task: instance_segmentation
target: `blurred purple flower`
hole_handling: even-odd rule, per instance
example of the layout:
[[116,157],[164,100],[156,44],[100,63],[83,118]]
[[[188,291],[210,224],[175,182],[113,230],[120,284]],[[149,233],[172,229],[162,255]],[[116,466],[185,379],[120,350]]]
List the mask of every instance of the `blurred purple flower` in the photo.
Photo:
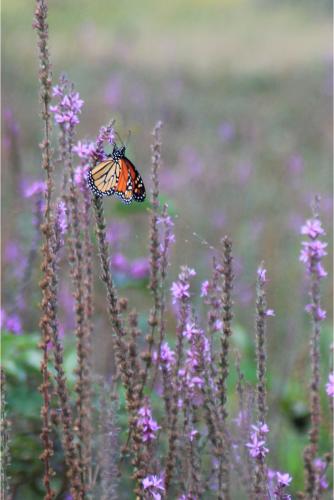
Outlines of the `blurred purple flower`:
[[223,324],[222,320],[218,319],[217,319],[214,324],[214,331],[216,331],[217,332],[222,330],[223,328]]
[[74,180],[77,185],[82,189],[86,187],[87,185],[87,178],[89,170],[89,166],[88,164],[86,165],[80,165],[76,167],[74,174]]
[[62,124],[66,128],[72,128],[79,123],[79,115],[84,102],[80,97],[79,93],[74,91],[73,88],[69,88],[69,84],[65,77],[61,77],[58,85],[53,88],[53,96],[58,98],[58,104],[50,106],[50,111],[54,113],[56,123]]
[[[300,255],[300,261],[305,264],[308,272],[311,273],[315,270],[318,270],[318,278],[324,277],[324,272],[325,272],[323,268],[320,264],[320,260],[327,255],[326,248],[328,244],[319,240],[314,240],[309,242],[302,242],[302,249]],[[318,264],[317,268],[314,266]]]
[[192,429],[189,433],[188,435],[190,442],[193,442],[195,438],[198,434],[198,431],[196,429]]
[[13,110],[7,107],[5,109],[3,114],[5,125],[8,131],[10,131],[12,134],[17,135],[19,131],[19,126],[14,117]]
[[57,210],[56,214],[57,218],[57,224],[61,235],[63,235],[66,233],[68,226],[67,222],[66,207],[65,202],[62,200],[58,202],[57,206]]
[[162,496],[159,492],[164,492],[165,490],[163,482],[163,476],[161,475],[159,476],[155,475],[150,475],[143,479],[142,483],[144,490],[147,490],[147,493],[151,495],[151,497],[155,500],[161,500]]
[[234,124],[230,122],[226,121],[223,121],[218,127],[218,136],[223,143],[227,143],[233,141],[236,135],[236,128]]
[[[167,371],[170,371],[172,366],[175,364],[175,351],[171,350],[167,342],[164,342],[161,346],[160,355],[160,359],[161,365],[167,369]],[[154,351],[153,359],[156,364],[158,361],[158,353]],[[160,369],[163,367],[159,365]]]
[[109,126],[104,126],[100,128],[98,137],[97,142],[101,142],[100,141],[104,142],[108,142],[109,144],[113,144],[115,141],[115,134],[113,128],[107,127]]
[[269,450],[265,445],[265,440],[263,435],[270,431],[266,424],[259,424],[258,426],[252,425],[253,432],[252,430],[250,437],[251,441],[245,444],[249,449],[250,456],[253,458],[264,458],[269,451]]
[[112,256],[112,258],[111,263],[113,268],[118,271],[125,272],[127,272],[129,269],[129,263],[125,256],[121,253],[117,253]]
[[251,437],[251,441],[247,443],[246,442],[246,447],[250,448],[249,449],[250,456],[254,458],[263,458],[269,452],[268,448],[265,447],[265,440],[260,440],[257,434],[252,432]]
[[173,304],[177,303],[179,301],[190,297],[189,288],[190,287],[189,283],[175,282],[172,283],[171,291],[173,300]]
[[179,279],[182,281],[187,280],[196,275],[196,271],[192,268],[190,268],[187,266],[181,266],[181,271],[179,275]]
[[3,328],[12,333],[16,335],[18,335],[23,334],[21,321],[18,315],[14,314],[10,315],[6,314],[4,310],[2,310],[1,313],[1,322],[2,328]]
[[322,490],[327,490],[329,486],[325,476],[328,465],[325,461],[319,458],[318,458],[314,460],[314,466],[318,475],[319,479],[320,486]]
[[262,265],[258,268],[257,272],[258,278],[262,283],[266,283],[266,275],[267,271]]
[[267,317],[275,317],[275,311],[272,309],[267,309],[265,313]]
[[89,159],[94,151],[95,147],[93,142],[86,142],[78,141],[76,145],[76,146],[73,147],[73,152],[77,154],[80,158],[87,160]]
[[115,135],[112,123],[109,124],[109,125],[101,127],[95,143],[93,153],[92,151],[92,156],[96,162],[102,161],[106,159],[107,155],[104,150],[104,143],[106,142],[110,144],[114,144],[115,140]]
[[301,234],[309,236],[313,240],[317,238],[318,236],[322,236],[326,234],[323,228],[322,229],[322,224],[320,220],[316,218],[313,219],[310,219],[306,221],[305,226],[304,224],[301,228]]
[[326,311],[324,310],[319,306],[317,307],[313,304],[307,304],[305,307],[305,311],[311,314],[315,313],[314,314],[314,318],[315,317],[317,321],[322,321],[326,319],[327,315]]
[[44,181],[34,181],[29,185],[24,188],[24,190],[23,194],[25,198],[29,198],[35,195],[44,193],[46,188],[46,185]]
[[157,423],[152,417],[151,409],[146,405],[140,408],[138,412],[139,416],[138,421],[138,425],[141,429],[142,433],[142,441],[146,443],[146,442],[150,442],[155,439],[156,439],[156,435],[157,431],[161,428]]
[[174,226],[174,223],[170,215],[165,215],[167,216],[159,216],[157,219],[157,224],[163,224],[171,228],[172,227]]
[[277,471],[276,474],[277,479],[278,483],[282,486],[287,486],[291,483],[292,479],[292,477],[287,473],[281,473]]
[[136,259],[130,263],[130,274],[132,278],[137,279],[141,279],[146,278],[149,274],[149,268],[150,268],[148,259],[145,257],[140,258]]
[[326,384],[326,392],[329,397],[334,397],[334,373],[330,373],[328,378],[328,382]]
[[201,297],[207,297],[209,292],[209,289],[210,285],[208,279],[201,284]]
[[17,261],[20,257],[21,253],[20,249],[18,245],[15,241],[7,241],[6,244],[4,254],[5,260],[9,262],[13,262]]
[[183,332],[183,336],[184,336],[189,340],[191,340],[195,334],[199,332],[199,331],[195,323],[192,323],[188,322],[185,327],[185,329]]

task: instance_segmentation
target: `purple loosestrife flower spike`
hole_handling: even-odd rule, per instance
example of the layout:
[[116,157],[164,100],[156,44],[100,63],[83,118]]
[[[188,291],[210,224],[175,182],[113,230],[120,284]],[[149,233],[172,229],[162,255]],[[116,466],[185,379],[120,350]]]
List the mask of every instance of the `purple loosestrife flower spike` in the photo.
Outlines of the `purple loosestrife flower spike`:
[[142,433],[142,439],[143,443],[148,443],[156,439],[157,435],[157,431],[161,428],[157,423],[152,417],[151,409],[146,405],[141,407],[138,412],[139,416],[138,421],[138,425],[141,429]]
[[321,419],[320,396],[320,339],[321,323],[326,317],[326,311],[321,308],[320,299],[320,282],[327,274],[323,266],[322,261],[327,254],[326,248],[328,244],[320,239],[325,233],[320,220],[318,212],[320,198],[316,197],[312,208],[313,216],[301,227],[301,234],[307,236],[308,240],[302,242],[302,247],[300,255],[300,261],[305,265],[306,273],[309,278],[310,284],[309,294],[311,301],[305,308],[312,318],[312,330],[310,346],[311,371],[310,396],[311,426],[309,434],[309,443],[304,450],[305,480],[305,487],[307,495],[311,498],[318,498],[319,494],[319,481],[317,481],[317,472],[314,465],[318,450],[319,434],[319,430]]
[[67,129],[72,128],[78,124],[79,124],[79,115],[84,102],[80,97],[78,92],[75,92],[73,88],[68,89],[68,83],[65,77],[61,77],[60,81],[58,86],[54,87],[53,92],[53,96],[57,98],[58,102],[55,106],[50,106],[50,111],[54,113],[54,116],[56,123],[61,124]]
[[265,422],[267,410],[266,393],[266,318],[273,315],[273,311],[267,309],[265,286],[267,282],[267,272],[262,262],[257,272],[256,303],[256,348],[257,370],[257,406],[258,426],[253,426],[254,431],[251,436],[253,440],[249,445],[253,443],[253,452],[252,456],[256,459],[256,467],[254,481],[254,493],[256,497],[261,498],[265,496],[266,484],[266,472],[265,457],[268,451],[265,445],[264,435],[269,430]]

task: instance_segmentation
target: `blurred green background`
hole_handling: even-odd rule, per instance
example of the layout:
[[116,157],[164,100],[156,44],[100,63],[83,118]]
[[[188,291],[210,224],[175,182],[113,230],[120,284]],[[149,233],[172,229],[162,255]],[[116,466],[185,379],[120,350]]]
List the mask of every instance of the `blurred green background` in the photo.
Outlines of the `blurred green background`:
[[[268,303],[277,312],[268,329],[271,443],[271,467],[289,471],[294,476],[293,489],[301,488],[302,481],[301,451],[305,443],[307,426],[297,423],[307,415],[308,393],[308,341],[311,326],[303,308],[308,300],[303,268],[299,262],[300,226],[310,214],[310,203],[315,193],[321,194],[321,213],[331,250],[332,178],[332,90],[331,15],[329,2],[279,2],[248,0],[117,1],[50,0],[49,25],[54,84],[63,72],[73,81],[85,102],[78,133],[79,139],[94,139],[101,125],[116,117],[119,132],[124,136],[132,129],[129,155],[138,167],[149,189],[151,131],[156,121],[163,120],[163,169],[161,173],[162,199],[168,202],[175,221],[176,243],[173,249],[169,283],[176,278],[179,265],[186,264],[196,268],[198,283],[208,277],[212,246],[218,249],[221,237],[228,233],[233,240],[235,261],[235,300],[236,312],[234,345],[242,351],[245,376],[252,381],[255,376],[253,357],[254,287],[257,266],[263,258],[269,271]],[[17,260],[11,258],[8,247],[15,241],[23,255],[28,253],[33,237],[31,225],[32,201],[19,199],[15,183],[18,177],[26,182],[41,178],[38,144],[41,138],[38,99],[36,36],[31,27],[34,8],[33,1],[6,0],[3,11],[3,147],[2,190],[3,308],[11,308],[16,299],[18,280],[15,272]],[[40,498],[38,478],[40,467],[33,448],[39,449],[37,375],[31,375],[29,366],[31,350],[37,355],[36,338],[39,311],[38,268],[37,262],[29,288],[29,304],[21,318],[30,349],[20,347],[21,338],[8,336],[2,359],[9,376],[9,412],[14,419],[13,478],[19,484],[17,498]],[[116,249],[129,259],[141,258],[147,252],[148,207],[125,207],[112,198],[105,203],[108,221],[119,221],[127,236],[120,234]],[[110,361],[104,291],[99,285],[96,294],[96,335],[94,343],[94,363],[97,373],[108,373]],[[323,385],[329,369],[331,326],[331,260],[327,258],[325,264],[329,277],[323,285],[323,304],[329,313],[322,333]],[[147,311],[149,299],[145,280],[129,280],[119,275],[118,285],[140,311]],[[61,286],[64,311],[70,301],[70,286],[65,277]],[[329,416],[325,409],[323,444],[325,452],[328,444]],[[71,360],[71,324],[64,321]],[[33,402],[32,396],[37,399],[33,411],[27,410]],[[174,319],[170,316],[171,338]],[[232,372],[231,399],[234,391]],[[13,122],[18,131],[12,134]]]

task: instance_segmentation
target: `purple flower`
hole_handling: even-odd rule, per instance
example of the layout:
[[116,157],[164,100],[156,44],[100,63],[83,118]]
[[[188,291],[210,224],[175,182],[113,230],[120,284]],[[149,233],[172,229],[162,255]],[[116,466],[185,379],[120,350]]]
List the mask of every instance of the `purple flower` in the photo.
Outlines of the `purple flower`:
[[25,198],[29,198],[35,195],[44,193],[46,188],[46,185],[44,181],[35,181],[32,183],[24,189],[24,196]]
[[5,329],[12,333],[16,335],[18,335],[22,334],[22,326],[20,318],[15,314],[11,314],[13,315],[5,315],[4,325]]
[[322,490],[327,490],[329,486],[325,476],[328,464],[326,462],[319,458],[318,458],[314,460],[314,466],[319,478],[320,486]]
[[267,475],[269,480],[271,481],[276,478],[276,473],[277,475],[276,471],[270,468],[268,468],[267,471]]
[[201,377],[197,376],[194,376],[189,379],[189,388],[194,389],[202,389],[204,385],[204,381]]
[[223,328],[223,324],[222,320],[218,319],[217,319],[214,324],[214,331],[216,331],[217,332],[222,330]]
[[316,307],[315,305],[311,304],[307,304],[305,307],[305,311],[313,315],[316,320],[319,321],[323,321],[325,318],[326,320],[327,314],[325,310],[324,310],[319,306]]
[[310,219],[306,221],[305,225],[302,226],[301,230],[301,234],[309,236],[312,240],[318,237],[326,234],[323,228],[320,220],[316,218],[313,219]]
[[160,476],[154,475],[150,475],[143,479],[142,484],[145,491],[146,489],[148,494],[149,493],[154,500],[161,500],[161,494],[158,492],[164,492],[165,490],[163,482],[163,478],[161,474]]
[[129,268],[129,264],[128,261],[124,255],[120,253],[117,253],[113,255],[112,260],[112,265],[115,270],[122,272],[127,272]]
[[8,241],[6,243],[4,255],[5,256],[5,260],[9,262],[13,262],[17,261],[22,257],[20,248],[19,248],[18,244],[14,241]]
[[275,315],[275,311],[272,309],[267,309],[265,313],[267,317],[274,317]]
[[173,304],[176,304],[178,301],[183,300],[190,297],[189,288],[190,287],[189,283],[175,282],[173,283],[172,284],[171,291],[173,299]]
[[104,126],[100,128],[100,129],[97,141],[97,143],[104,142],[108,142],[109,144],[113,144],[115,141],[115,135],[114,131],[111,127],[105,126]]
[[161,428],[157,423],[152,417],[151,411],[148,406],[144,406],[138,410],[139,417],[138,420],[138,425],[141,429],[142,433],[142,442],[150,442],[155,439],[156,439],[156,435],[157,431]]
[[75,153],[81,158],[86,160],[90,158],[93,152],[94,152],[95,146],[93,142],[84,142],[78,141],[76,146],[73,147],[73,152]]
[[334,373],[330,373],[328,378],[328,382],[326,384],[326,392],[329,397],[334,397]]
[[327,246],[327,243],[316,240],[317,241],[306,242],[302,242],[303,249],[301,251],[300,257],[300,261],[306,264],[310,263],[311,259],[320,259],[326,256],[327,254],[326,250],[325,250]]
[[89,169],[89,165],[85,165],[80,165],[76,167],[74,174],[74,181],[82,190],[87,184],[87,178]]
[[258,269],[257,271],[258,279],[263,283],[267,282],[266,281],[266,276],[267,270],[261,265]]
[[252,429],[256,432],[265,434],[269,432],[269,428],[267,424],[265,423],[259,423],[257,426],[253,425],[252,424]]
[[210,285],[208,279],[201,284],[201,297],[205,297],[208,296],[209,291],[209,287]]
[[281,473],[277,471],[276,474],[277,480],[280,486],[284,486],[284,487],[288,486],[291,482],[292,481],[292,477],[287,473]]
[[250,438],[251,438],[250,442],[245,445],[249,448],[250,457],[254,458],[264,458],[269,451],[265,444],[264,434],[268,433],[269,431],[267,424],[261,423],[256,426],[252,425],[252,430]]
[[192,429],[189,433],[188,435],[190,442],[193,442],[194,438],[198,435],[198,431],[194,429]]
[[165,233],[164,242],[159,245],[160,254],[162,255],[165,253],[167,253],[168,247],[171,243],[176,243],[175,234],[170,232],[169,233]]
[[79,123],[79,115],[84,102],[80,97],[79,93],[74,91],[73,88],[68,88],[69,86],[68,81],[63,77],[61,77],[59,84],[53,88],[53,96],[58,98],[58,102],[56,105],[50,106],[50,111],[54,113],[56,122],[63,125],[66,128],[72,128]]
[[196,271],[192,268],[190,268],[187,266],[181,266],[181,273],[179,274],[179,278],[182,282],[183,281],[187,280],[196,275]]
[[115,136],[112,124],[107,125],[109,126],[104,126],[100,128],[98,136],[92,152],[92,156],[96,162],[100,162],[106,160],[107,156],[103,148],[104,142],[108,142],[110,144],[114,144],[115,140]]
[[161,216],[157,218],[157,224],[163,224],[170,228],[174,226],[174,223],[172,219],[169,215],[165,215],[167,216]]
[[269,452],[268,448],[265,447],[265,440],[259,440],[258,436],[256,433],[252,433],[251,436],[251,440],[248,444],[247,442],[246,445],[249,449],[250,456],[254,458],[264,458],[267,453]]
[[57,207],[57,214],[56,212],[57,218],[57,225],[59,229],[61,235],[63,235],[66,233],[68,226],[67,222],[66,207],[65,203],[62,200],[58,202]]
[[188,323],[190,322],[186,323],[185,329],[183,332],[183,336],[184,336],[189,340],[191,340],[195,334],[199,332],[198,328],[196,327],[195,323]]
[[[171,350],[167,342],[165,342],[161,345],[160,354],[160,359],[161,365],[166,368],[167,371],[170,371],[172,366],[175,364],[175,351]],[[154,351],[153,359],[155,363],[158,362],[158,353]],[[161,370],[162,366],[160,366]]]
[[146,278],[149,274],[149,263],[147,259],[148,258],[143,257],[135,260],[131,263],[130,268],[130,273],[133,279],[141,279]]

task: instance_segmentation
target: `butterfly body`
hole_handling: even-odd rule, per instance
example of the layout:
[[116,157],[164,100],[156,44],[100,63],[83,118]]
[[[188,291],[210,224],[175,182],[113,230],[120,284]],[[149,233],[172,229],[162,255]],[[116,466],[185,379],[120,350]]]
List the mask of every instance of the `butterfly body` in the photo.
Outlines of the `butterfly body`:
[[146,191],[141,177],[134,165],[125,155],[126,146],[118,147],[115,144],[113,150],[106,160],[98,164],[90,170],[88,178],[88,184],[93,193],[97,196],[110,196],[115,195],[121,198],[123,202],[129,204],[134,200],[140,202],[144,201],[146,197]]

